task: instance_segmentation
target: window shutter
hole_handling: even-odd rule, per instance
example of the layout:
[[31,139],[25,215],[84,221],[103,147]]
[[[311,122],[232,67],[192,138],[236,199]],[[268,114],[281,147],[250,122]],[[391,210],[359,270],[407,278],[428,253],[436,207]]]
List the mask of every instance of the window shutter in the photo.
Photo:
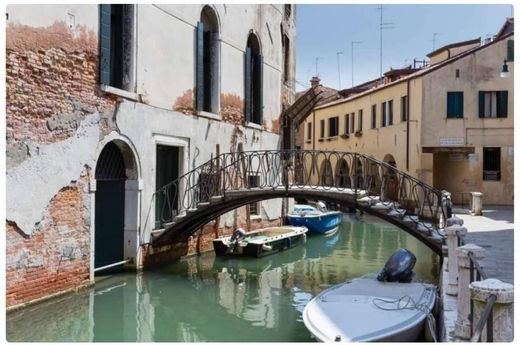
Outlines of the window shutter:
[[255,74],[257,77],[257,84],[254,89],[255,93],[254,97],[256,101],[255,102],[256,107],[254,111],[255,117],[254,122],[258,124],[262,125],[263,117],[263,56],[258,54],[254,60],[255,64]]
[[507,60],[510,61],[514,61],[514,40],[508,40],[507,43]]
[[485,114],[485,92],[483,91],[479,91],[479,116],[480,118],[484,118]]
[[251,81],[252,83],[251,76],[251,48],[247,47],[244,56],[244,83],[245,81],[244,88],[244,110],[245,122],[251,122]]
[[196,107],[197,111],[203,110],[204,96],[204,24],[198,21],[196,29]]
[[457,117],[459,118],[463,118],[464,110],[464,101],[463,92],[459,92],[458,95],[457,99],[458,101],[457,106],[458,112]]
[[382,103],[381,104],[381,127],[385,127],[386,109],[386,103],[384,102]]
[[110,62],[111,30],[111,4],[101,4],[100,7],[100,83],[106,85],[110,85]]
[[389,101],[389,125],[392,125],[393,123],[393,100]]
[[497,112],[497,117],[503,117],[503,118],[507,117],[508,107],[508,91],[499,91],[498,93],[499,99],[498,103],[499,105],[498,114]]

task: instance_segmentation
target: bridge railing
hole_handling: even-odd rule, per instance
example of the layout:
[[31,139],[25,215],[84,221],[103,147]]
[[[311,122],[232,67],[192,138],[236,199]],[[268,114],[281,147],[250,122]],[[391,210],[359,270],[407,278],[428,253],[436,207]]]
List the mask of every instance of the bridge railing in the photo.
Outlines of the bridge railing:
[[159,189],[155,195],[155,201],[158,205],[158,216],[162,223],[169,222],[177,215],[198,207],[200,203],[209,202],[212,197],[225,196],[227,192],[250,189],[304,189],[345,192],[353,195],[353,200],[366,203],[411,216],[410,220],[430,231],[437,231],[445,223],[447,210],[446,198],[442,192],[403,172],[391,165],[364,154],[351,152],[296,150],[264,150],[221,154]]

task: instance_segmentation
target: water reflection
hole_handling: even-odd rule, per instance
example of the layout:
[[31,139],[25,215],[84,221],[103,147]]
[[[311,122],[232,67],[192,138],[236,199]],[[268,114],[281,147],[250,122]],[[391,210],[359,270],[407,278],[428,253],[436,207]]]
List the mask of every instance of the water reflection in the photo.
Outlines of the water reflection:
[[137,274],[126,274],[110,277],[97,283],[95,289],[67,296],[7,315],[7,338],[11,341],[171,341],[194,342],[217,341],[276,341],[280,342],[313,341],[301,320],[302,309],[312,297],[327,287],[351,278],[367,274],[375,275],[392,253],[399,247],[406,247],[417,255],[416,273],[419,280],[435,281],[438,268],[436,258],[429,249],[402,231],[366,216],[361,219],[345,217],[340,230],[331,236],[309,236],[306,244],[278,254],[258,259],[238,258],[222,258],[209,254],[191,258],[162,268]]

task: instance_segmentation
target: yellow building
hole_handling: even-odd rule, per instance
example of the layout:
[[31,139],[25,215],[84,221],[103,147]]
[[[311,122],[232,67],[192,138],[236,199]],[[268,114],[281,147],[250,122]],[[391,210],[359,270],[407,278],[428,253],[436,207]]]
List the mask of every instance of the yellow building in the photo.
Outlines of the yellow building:
[[[513,21],[511,17],[504,25],[494,39],[481,44],[479,39],[450,44],[429,54],[430,65],[419,69],[408,68],[386,72],[383,83],[373,81],[354,88],[340,91],[344,98],[317,106],[302,124],[300,130],[304,132],[304,149],[349,151],[368,154],[385,161],[435,187],[451,192],[453,201],[457,203],[468,201],[468,193],[475,191],[483,192],[483,202],[487,204],[513,204],[513,106],[514,42]],[[505,67],[509,70],[508,77],[501,73]],[[339,170],[332,166],[332,172]]]

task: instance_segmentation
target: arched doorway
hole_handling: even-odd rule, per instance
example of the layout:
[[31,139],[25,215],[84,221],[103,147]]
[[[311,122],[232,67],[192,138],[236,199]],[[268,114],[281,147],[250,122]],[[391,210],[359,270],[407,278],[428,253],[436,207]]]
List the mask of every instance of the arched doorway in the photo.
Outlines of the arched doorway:
[[[383,201],[388,200],[392,200],[394,201],[398,200],[399,180],[395,169],[389,168],[383,168],[383,172],[381,194],[381,198]],[[383,161],[391,166],[391,167],[396,168],[396,162],[394,157],[390,154],[385,154]]]
[[333,175],[332,167],[330,162],[327,158],[321,163],[320,174],[320,185],[325,186],[333,186],[334,182]]
[[336,186],[342,188],[346,188],[351,186],[350,182],[349,169],[348,164],[345,159],[340,159],[336,165],[336,171],[335,176]]
[[[119,139],[107,143],[99,155],[95,171],[96,186],[95,199],[94,270],[125,260],[132,260],[136,259],[138,242],[137,237],[138,187],[137,167],[133,152],[127,144]],[[119,265],[113,269],[120,269],[123,265]]]

